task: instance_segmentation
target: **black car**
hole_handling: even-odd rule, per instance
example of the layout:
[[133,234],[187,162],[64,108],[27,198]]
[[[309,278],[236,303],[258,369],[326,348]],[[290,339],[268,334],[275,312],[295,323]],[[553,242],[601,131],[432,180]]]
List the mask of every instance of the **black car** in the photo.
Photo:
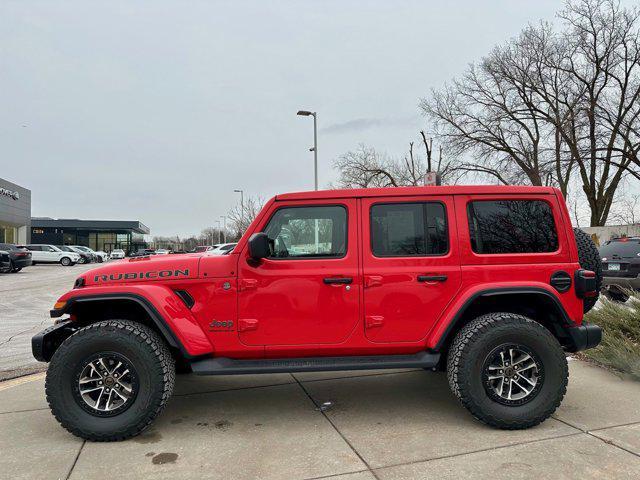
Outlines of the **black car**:
[[14,273],[20,271],[23,267],[31,266],[32,262],[32,255],[29,250],[22,246],[18,246],[14,244],[6,243],[0,243],[0,250],[8,251],[10,259],[10,265],[9,267],[10,271]]
[[147,248],[143,249],[139,249],[136,251],[132,251],[129,253],[129,257],[139,257],[144,256],[155,255],[156,254],[154,249],[150,249]]
[[599,252],[602,261],[603,281],[603,286],[605,293],[614,300],[625,301],[628,297],[624,290],[640,290],[640,237],[622,237],[610,239],[599,248]]
[[8,251],[0,250],[0,272],[5,273],[11,272],[10,271],[10,256]]
[[64,245],[66,246],[56,246],[63,251],[77,253],[80,257],[79,264],[85,264],[90,263],[94,260],[93,255],[80,249],[73,247]]

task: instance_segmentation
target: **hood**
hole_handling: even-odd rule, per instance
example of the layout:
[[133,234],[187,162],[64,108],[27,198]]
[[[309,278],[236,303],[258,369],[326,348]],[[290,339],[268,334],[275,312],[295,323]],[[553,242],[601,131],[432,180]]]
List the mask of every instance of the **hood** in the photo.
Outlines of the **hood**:
[[196,255],[164,255],[156,256],[136,257],[117,261],[88,271],[80,277],[84,279],[85,286],[113,283],[132,283],[158,281],[193,279],[198,277],[200,256]]

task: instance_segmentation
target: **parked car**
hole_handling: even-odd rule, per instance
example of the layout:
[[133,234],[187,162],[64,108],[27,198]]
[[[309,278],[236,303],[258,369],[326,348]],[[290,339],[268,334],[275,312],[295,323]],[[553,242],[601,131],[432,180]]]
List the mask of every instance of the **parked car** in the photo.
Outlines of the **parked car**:
[[115,249],[111,251],[110,256],[109,254],[110,259],[124,259],[125,257],[125,251],[121,249]]
[[4,250],[9,252],[10,260],[10,271],[14,273],[18,272],[24,268],[32,265],[32,254],[26,247],[8,243],[0,243],[0,250]]
[[85,264],[92,263],[94,257],[89,253],[72,246],[65,245],[61,246],[59,245],[56,247],[63,251],[77,253],[80,257],[78,264]]
[[67,252],[63,251],[54,245],[44,244],[30,244],[25,246],[32,252],[32,264],[35,265],[38,263],[59,263],[64,266],[72,266],[79,262],[80,258],[81,258],[79,254],[75,252]]
[[534,427],[552,415],[564,397],[569,380],[566,353],[598,346],[602,337],[601,327],[583,322],[583,317],[597,302],[601,279],[600,257],[590,237],[580,229],[573,230],[562,192],[551,187],[443,186],[315,191],[281,195],[270,199],[230,255],[155,256],[143,262],[117,262],[78,276],[74,288],[59,298],[50,314],[55,318],[70,315],[32,338],[34,358],[49,362],[45,392],[55,418],[74,435],[93,441],[123,440],[143,432],[161,412],[174,388],[176,360],[199,375],[246,374],[392,368],[444,369],[454,395],[472,415],[490,426],[510,430]]
[[625,302],[629,297],[629,290],[640,290],[640,237],[622,237],[618,238],[614,238],[604,243],[598,250],[602,260],[603,282],[603,287],[605,295],[615,301]]
[[221,244],[216,247],[212,249],[207,251],[207,253],[211,254],[220,255],[225,255],[230,253],[237,244],[238,243],[224,243],[226,244]]
[[154,249],[144,248],[131,252],[130,251],[129,257],[137,257],[155,255],[156,253]]
[[196,246],[194,250],[193,249],[193,253],[201,253],[209,251],[214,249],[220,246],[222,244],[215,244],[211,246]]
[[157,249],[156,251],[155,249],[155,254],[158,255],[166,255],[171,253],[170,250],[164,249]]
[[11,272],[11,263],[10,256],[9,252],[4,250],[0,250],[0,273],[7,273]]
[[80,250],[91,254],[94,262],[102,263],[102,262],[106,261],[108,256],[105,252],[101,251],[95,251],[88,247],[84,246],[77,245],[73,245],[73,247]]

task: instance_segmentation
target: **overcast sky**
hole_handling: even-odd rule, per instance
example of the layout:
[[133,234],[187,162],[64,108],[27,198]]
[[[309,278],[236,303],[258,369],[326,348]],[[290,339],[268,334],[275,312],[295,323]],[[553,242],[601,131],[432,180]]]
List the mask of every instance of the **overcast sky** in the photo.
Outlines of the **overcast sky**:
[[32,215],[64,218],[141,220],[156,235],[192,234],[211,224],[240,199],[232,190],[242,188],[246,194],[267,197],[282,192],[313,189],[312,119],[296,116],[297,109],[317,110],[319,122],[319,173],[321,187],[334,179],[330,161],[363,142],[395,156],[403,153],[422,125],[417,103],[434,87],[461,73],[467,64],[487,53],[492,46],[516,35],[528,23],[552,19],[562,3],[555,1],[371,1],[263,2],[128,1],[118,2],[0,0],[0,176],[32,190]]

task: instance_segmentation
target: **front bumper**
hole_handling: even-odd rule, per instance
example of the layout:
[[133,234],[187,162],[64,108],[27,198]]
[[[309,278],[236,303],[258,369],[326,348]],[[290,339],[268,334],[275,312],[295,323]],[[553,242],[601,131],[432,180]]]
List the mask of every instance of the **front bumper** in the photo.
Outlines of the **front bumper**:
[[34,357],[37,361],[46,362],[50,361],[54,353],[64,340],[74,333],[76,328],[71,320],[65,320],[51,326],[32,337],[32,352]]
[[575,352],[596,347],[602,342],[602,328],[597,325],[583,323],[582,325],[566,328],[565,331],[569,336],[571,341],[571,351]]

